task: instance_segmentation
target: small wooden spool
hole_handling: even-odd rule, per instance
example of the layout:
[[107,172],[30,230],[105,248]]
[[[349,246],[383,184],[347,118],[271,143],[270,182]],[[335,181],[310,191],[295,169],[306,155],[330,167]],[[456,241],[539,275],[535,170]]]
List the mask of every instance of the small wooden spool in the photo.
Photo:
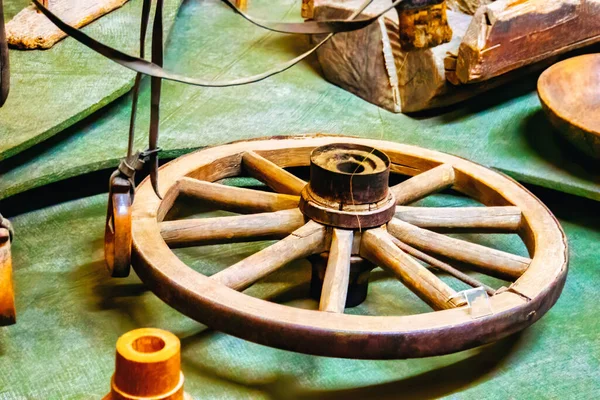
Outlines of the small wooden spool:
[[119,338],[116,345],[116,359],[115,372],[111,381],[111,391],[103,400],[128,400],[132,399],[173,400],[187,400],[191,399],[184,391],[184,376],[180,369],[180,340],[170,332],[153,328],[142,328],[128,332]]

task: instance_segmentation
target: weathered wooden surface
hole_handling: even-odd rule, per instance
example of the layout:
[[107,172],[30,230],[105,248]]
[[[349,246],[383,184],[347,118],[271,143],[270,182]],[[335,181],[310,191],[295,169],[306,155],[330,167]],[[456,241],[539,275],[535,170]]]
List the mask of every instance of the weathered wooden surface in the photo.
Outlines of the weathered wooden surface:
[[[361,31],[339,34],[317,51],[319,62],[326,78],[330,81],[370,102],[394,112],[412,112],[449,105],[464,100],[499,84],[495,82],[465,87],[457,87],[449,83],[446,78],[446,69],[450,67],[444,62],[448,54],[457,54],[463,36],[471,21],[472,17],[461,12],[447,11],[447,18],[453,33],[450,42],[428,49],[403,49],[400,43],[398,14],[393,9],[377,22]],[[314,16],[315,20],[347,17],[359,4],[358,0],[347,1],[333,0],[315,0],[314,5]],[[391,1],[372,4],[362,15],[371,16],[385,8]]]
[[600,54],[591,54],[572,58],[554,65],[543,72],[538,81],[538,94],[545,112],[556,129],[579,150],[596,159],[600,159],[600,115],[599,111],[600,91]]
[[388,225],[389,232],[396,238],[424,251],[470,264],[493,276],[497,276],[504,279],[517,279],[524,273],[531,263],[531,259],[502,252],[494,249],[481,247],[481,246],[419,228],[394,218]]
[[319,306],[319,310],[329,312],[340,313],[344,312],[348,289],[353,240],[354,235],[353,231],[334,228],[332,233],[331,246],[329,250],[329,256],[325,273]]
[[[9,45],[21,49],[48,49],[67,35],[39,12],[35,5],[30,5],[13,17],[6,26],[7,37]],[[49,9],[69,25],[79,28],[88,24],[121,6],[129,0],[49,0],[48,5]]]
[[499,0],[480,8],[476,12],[460,46],[456,63],[456,74],[461,83],[480,82],[533,63],[600,41],[600,24],[597,19],[600,12],[600,2],[593,0]]
[[[123,95],[130,89],[133,83],[134,73],[90,51],[72,39],[65,39],[51,49],[44,51],[21,51],[13,48],[9,51],[11,63],[11,92],[6,103],[0,110],[0,161],[8,158],[57,134]],[[84,28],[86,33],[127,53],[138,54],[141,0],[134,0]],[[170,31],[182,0],[166,0],[164,12],[165,31]],[[5,17],[7,21],[30,4],[28,0],[4,0]]]
[[439,231],[449,232],[466,230],[478,232],[517,232],[521,225],[522,219],[522,215],[519,209],[515,207],[474,207],[462,208],[458,207],[438,208],[427,208],[419,207],[397,206],[395,216],[401,220],[423,228]]
[[402,205],[409,204],[430,195],[448,188],[454,184],[455,174],[453,166],[443,164],[430,170],[413,177],[401,183],[390,188],[395,197],[397,205]]
[[435,310],[442,310],[464,305],[464,299],[460,298],[454,290],[439,278],[397,247],[388,233],[383,229],[379,228],[367,231],[363,235],[361,246],[361,255],[378,265],[383,265],[388,268],[412,291]]
[[193,246],[207,244],[239,242],[273,239],[281,239],[302,226],[305,222],[304,217],[298,209],[293,209],[266,213],[262,213],[249,215],[169,221],[165,221],[160,224],[161,234],[166,243],[171,247]]

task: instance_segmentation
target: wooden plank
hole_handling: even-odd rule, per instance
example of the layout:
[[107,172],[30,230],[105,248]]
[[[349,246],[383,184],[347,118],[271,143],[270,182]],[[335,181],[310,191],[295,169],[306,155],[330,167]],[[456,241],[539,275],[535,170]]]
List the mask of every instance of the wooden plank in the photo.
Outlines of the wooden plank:
[[600,25],[597,18],[600,13],[600,3],[594,0],[498,0],[477,10],[459,48],[456,64],[456,76],[461,83],[481,82],[527,65],[600,41]]
[[423,228],[432,229],[437,231],[450,232],[468,231],[479,232],[517,232],[521,225],[522,213],[517,207],[508,206],[490,207],[421,207],[397,206],[395,216],[403,221],[417,226]]
[[166,243],[172,248],[210,244],[238,242],[283,238],[305,224],[304,216],[297,208],[269,213],[263,213],[239,216],[164,221],[160,223],[161,234]]
[[299,196],[294,196],[260,191],[223,185],[191,178],[185,177],[178,181],[179,189],[180,193],[197,198],[209,204],[219,207],[224,210],[228,210],[245,213],[269,212],[295,208],[298,206]]
[[519,256],[447,236],[414,226],[395,218],[387,224],[388,232],[400,240],[426,252],[438,254],[442,256],[464,262],[477,267],[484,273],[504,279],[517,279],[525,272],[531,262],[529,258]]
[[348,288],[350,271],[350,262],[354,236],[353,231],[340,229],[333,229],[332,240],[320,299],[319,310],[328,312],[339,313],[344,312]]
[[300,195],[302,189],[306,186],[306,182],[261,156],[253,151],[249,151],[244,154],[242,158],[244,167],[250,175],[263,182],[275,191],[279,193],[295,195]]
[[287,237],[271,246],[266,248],[210,277],[211,279],[236,290],[243,290],[258,280],[268,275],[283,266],[294,260],[305,257],[312,254],[319,253],[326,249],[326,228],[314,222],[310,221],[305,225]]
[[[42,14],[38,10],[34,4],[25,8],[10,20],[6,26],[7,37],[9,45],[22,49],[48,49],[67,35]],[[48,8],[68,24],[76,28],[81,28],[124,4],[129,0],[48,0]]]

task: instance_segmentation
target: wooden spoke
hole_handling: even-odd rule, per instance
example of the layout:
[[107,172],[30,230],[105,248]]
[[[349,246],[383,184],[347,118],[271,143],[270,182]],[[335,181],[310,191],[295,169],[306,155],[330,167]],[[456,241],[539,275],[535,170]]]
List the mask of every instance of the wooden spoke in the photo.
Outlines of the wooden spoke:
[[242,290],[281,267],[294,260],[305,257],[312,254],[319,253],[326,250],[326,228],[310,220],[308,223],[282,240],[212,276],[211,279],[236,290]]
[[382,228],[365,231],[362,236],[360,254],[372,262],[389,269],[412,291],[433,308],[437,310],[453,308],[464,304],[464,299],[457,295],[455,291],[430,271],[397,247],[394,243],[391,236]]
[[442,164],[407,180],[390,188],[394,195],[398,205],[408,204],[450,187],[454,184],[455,174],[453,167],[448,164]]
[[333,229],[332,240],[320,299],[319,310],[324,311],[338,313],[343,313],[346,301],[350,271],[350,262],[353,244],[353,231],[340,229]]
[[172,248],[213,244],[273,239],[280,239],[288,235],[305,224],[304,215],[297,209],[293,209],[274,212],[237,216],[166,221],[159,224],[162,236],[166,243]]
[[517,232],[521,224],[521,211],[516,207],[507,206],[505,207],[443,207],[439,208],[431,207],[422,207],[396,206],[396,217],[405,222],[424,228],[447,232],[469,231],[478,232]]
[[295,208],[298,207],[299,197],[283,194],[272,193],[249,189],[223,185],[195,179],[187,177],[184,177],[178,180],[179,192],[202,200],[209,204],[213,204],[221,209],[245,213],[255,213],[276,211]]
[[248,151],[243,156],[243,165],[250,175],[263,182],[275,191],[279,193],[294,195],[299,195],[307,183],[303,180],[290,173],[272,162],[252,151]]
[[402,242],[396,238],[390,235],[395,245],[408,254],[430,265],[451,275],[465,283],[473,287],[482,287],[490,296],[495,294],[496,291],[492,288],[480,282],[459,270],[446,263],[443,262]]
[[529,266],[531,259],[515,255],[458,239],[453,238],[418,227],[395,218],[387,224],[388,231],[394,236],[400,240],[427,252],[437,254],[476,266],[484,272],[490,275],[509,280],[519,278]]

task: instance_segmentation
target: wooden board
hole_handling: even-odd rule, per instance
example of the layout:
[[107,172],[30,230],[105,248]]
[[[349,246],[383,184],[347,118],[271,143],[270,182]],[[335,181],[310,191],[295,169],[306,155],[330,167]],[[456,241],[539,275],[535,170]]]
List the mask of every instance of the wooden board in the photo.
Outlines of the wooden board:
[[[22,49],[49,49],[56,43],[67,35],[38,11],[36,6],[32,4],[25,8],[11,19],[6,26],[7,39],[10,46]],[[129,0],[80,0],[76,1],[68,0],[51,0],[48,4],[49,9],[70,25],[79,28],[88,24],[121,6]]]
[[[126,93],[133,84],[134,73],[92,52],[71,39],[66,39],[47,51],[24,51],[13,49],[9,51],[11,66],[11,88],[9,97],[0,111],[0,160],[10,157],[57,134]],[[139,43],[139,22],[142,0],[133,0],[114,12],[94,22],[84,29],[90,35],[131,54],[137,54]],[[166,0],[165,5],[165,30],[170,32],[181,0]],[[5,17],[7,21],[29,4],[27,0],[4,0]]]
[[600,13],[600,1],[593,0],[498,0],[477,10],[460,46],[456,62],[456,75],[461,83],[481,82],[511,71],[600,41],[600,23],[597,18]]

